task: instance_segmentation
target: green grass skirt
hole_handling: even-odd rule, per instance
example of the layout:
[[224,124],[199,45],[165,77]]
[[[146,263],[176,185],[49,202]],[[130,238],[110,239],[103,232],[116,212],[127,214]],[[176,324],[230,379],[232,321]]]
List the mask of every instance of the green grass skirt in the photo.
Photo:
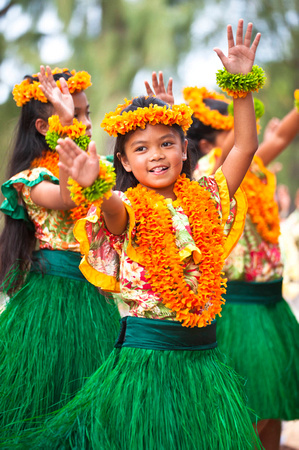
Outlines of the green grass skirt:
[[[293,420],[299,418],[299,325],[288,304],[282,299],[272,304],[242,303],[228,301],[223,308],[222,317],[217,320],[217,339],[219,348],[228,358],[228,363],[246,380],[246,391],[249,407],[257,413],[258,420],[263,419],[271,419]],[[248,283],[244,283],[244,287],[238,290],[241,296],[240,302],[246,300],[246,291],[248,297]],[[267,283],[260,287],[268,291]],[[252,415],[252,420],[256,421],[256,416]]]
[[22,429],[33,426],[36,417],[47,414],[63,405],[82,387],[86,380],[104,361],[112,350],[119,328],[119,313],[112,301],[108,302],[95,287],[87,282],[53,275],[43,275],[30,272],[25,284],[21,290],[11,298],[0,318],[0,436],[1,440],[18,434]]
[[7,448],[59,449],[126,450],[218,450],[251,449],[260,448],[255,435],[247,409],[244,405],[243,386],[235,372],[226,365],[218,349],[199,351],[166,351],[127,347],[114,349],[107,360],[89,380],[77,396],[67,405],[55,414],[39,431],[25,432],[16,445]]

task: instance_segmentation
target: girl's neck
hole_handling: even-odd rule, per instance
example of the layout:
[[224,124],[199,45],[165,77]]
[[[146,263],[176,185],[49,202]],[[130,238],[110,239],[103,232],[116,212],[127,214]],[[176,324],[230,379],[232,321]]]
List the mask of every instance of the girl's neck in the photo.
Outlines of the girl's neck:
[[[158,194],[165,198],[170,199],[174,201],[177,198],[173,190],[174,186],[170,186],[165,188],[157,188],[146,186],[143,187],[145,187],[149,190],[153,191]],[[140,183],[142,186],[143,186],[142,184]]]

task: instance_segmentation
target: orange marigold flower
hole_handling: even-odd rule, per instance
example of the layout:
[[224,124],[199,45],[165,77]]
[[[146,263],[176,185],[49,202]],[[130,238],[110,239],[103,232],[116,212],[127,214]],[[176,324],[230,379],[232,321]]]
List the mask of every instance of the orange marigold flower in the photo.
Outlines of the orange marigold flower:
[[109,135],[117,137],[118,134],[125,134],[132,130],[134,130],[138,127],[144,129],[147,124],[155,125],[158,124],[170,125],[177,124],[182,128],[185,133],[192,123],[192,117],[191,119],[192,111],[186,104],[177,105],[173,105],[172,108],[166,106],[152,105],[152,104],[148,107],[142,108],[138,108],[134,111],[125,111],[121,113],[126,106],[132,102],[125,101],[126,103],[118,106],[114,112],[106,113],[101,125]]
[[256,225],[256,228],[261,237],[267,242],[273,244],[278,244],[279,234],[280,236],[280,225],[278,205],[274,198],[275,192],[275,186],[274,175],[269,172],[264,166],[260,158],[256,157],[254,159],[254,164],[257,164],[259,169],[265,176],[266,183],[249,169],[242,183],[242,186],[246,193],[248,205],[248,213],[252,222]]
[[[20,84],[14,86],[12,93],[13,93],[13,97],[16,102],[17,106],[22,106],[28,102],[32,99],[38,100],[44,103],[48,102],[48,100],[39,87],[40,84],[39,81],[32,81],[26,77]],[[71,94],[75,92],[80,92],[91,86],[91,77],[87,72],[83,71],[77,72],[74,70],[71,71],[72,76],[66,81]],[[54,75],[58,73],[68,72],[68,68],[61,69],[56,67],[52,72]],[[58,79],[56,83],[60,89],[60,82]],[[36,78],[38,74],[33,74],[32,77]]]
[[227,103],[231,103],[230,102],[225,95],[212,91],[208,91],[205,87],[200,88],[196,87],[186,87],[183,91],[184,99],[186,100],[193,111],[193,115],[205,125],[211,126],[216,129],[223,130],[229,130],[233,129],[234,119],[231,115],[223,115],[217,110],[212,110],[204,103],[204,99],[213,99],[222,101]]
[[179,251],[176,245],[171,216],[162,196],[140,185],[135,188],[129,189],[126,193],[134,209],[137,226],[136,241],[141,264],[146,268],[146,277],[150,280],[152,290],[159,295],[166,307],[176,312],[176,320],[182,322],[183,326],[194,327],[194,326],[203,327],[210,323],[219,312],[224,301],[221,296],[225,291],[225,281],[222,277],[223,255],[223,228],[220,222],[218,213],[208,191],[203,188],[196,182],[192,182],[183,175],[177,180],[174,190],[177,197],[176,203],[182,206],[185,213],[189,218],[193,238],[202,255],[200,266],[201,274],[196,294],[187,285],[184,275],[184,265],[180,258]]

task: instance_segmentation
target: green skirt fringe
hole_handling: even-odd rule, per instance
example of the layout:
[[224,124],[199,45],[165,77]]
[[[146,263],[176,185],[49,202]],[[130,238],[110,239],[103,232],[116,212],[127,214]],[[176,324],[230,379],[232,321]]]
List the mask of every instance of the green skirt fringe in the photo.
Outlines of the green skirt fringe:
[[[217,337],[219,349],[227,356],[228,362],[246,381],[246,391],[249,407],[258,414],[252,416],[252,420],[270,419],[293,420],[299,418],[299,325],[288,304],[281,298],[281,287],[278,282],[270,283],[228,283],[227,301],[223,309],[222,317],[217,320]],[[279,301],[273,294],[273,286],[280,296]],[[258,303],[252,300],[255,296]]]
[[0,318],[0,440],[17,435],[22,429],[32,427],[38,417],[60,408],[82,387],[86,380],[106,359],[112,350],[119,328],[119,313],[112,300],[107,301],[92,284],[63,276],[47,275],[31,272],[21,290],[11,298]]
[[180,350],[153,350],[141,348],[123,347],[114,349],[105,363],[89,380],[77,396],[67,405],[59,411],[38,431],[24,434],[15,445],[6,448],[62,449],[123,450],[209,450],[256,449],[260,448],[247,409],[244,405],[243,386],[235,372],[226,365],[218,349],[188,351]]

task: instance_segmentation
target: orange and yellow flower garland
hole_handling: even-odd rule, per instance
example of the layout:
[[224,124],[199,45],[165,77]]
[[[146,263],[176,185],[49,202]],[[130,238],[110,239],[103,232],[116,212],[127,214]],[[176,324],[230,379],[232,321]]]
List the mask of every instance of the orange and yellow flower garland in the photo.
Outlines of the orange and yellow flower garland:
[[225,281],[221,276],[221,271],[224,263],[223,252],[223,228],[220,222],[218,213],[209,193],[196,182],[188,180],[184,175],[177,180],[174,191],[178,199],[173,203],[181,205],[189,220],[194,240],[202,255],[199,268],[201,274],[196,295],[186,283],[184,276],[184,264],[180,258],[173,231],[172,219],[162,196],[140,185],[130,189],[126,193],[134,210],[137,227],[137,237],[138,253],[141,257],[140,263],[146,268],[147,276],[154,292],[158,293],[166,307],[176,312],[176,320],[182,322],[183,326],[194,327],[194,326],[203,327],[210,323],[221,310],[221,306],[224,302],[221,296],[225,291]]
[[126,100],[124,104],[118,105],[115,111],[106,113],[101,125],[110,136],[114,136],[123,135],[137,128],[144,129],[147,124],[153,125],[162,124],[169,126],[176,124],[182,128],[185,133],[192,123],[192,110],[188,106],[184,104],[170,106],[160,106],[156,104],[150,104],[149,107],[139,107],[133,111],[126,111],[122,112],[124,108],[132,103],[132,102]]
[[[257,230],[260,236],[267,242],[273,244],[278,244],[279,234],[280,236],[279,213],[278,206],[274,197],[275,187],[269,180],[265,183],[249,169],[241,185],[245,191],[247,197],[248,207],[248,213],[252,222],[256,225]],[[261,162],[258,158],[255,158],[256,163],[259,165],[261,170],[264,171]]]
[[[32,99],[40,101],[44,103],[49,101],[39,87],[40,82],[29,78],[25,78],[20,84],[14,86],[12,93],[17,106],[21,107]],[[67,72],[71,73],[72,75],[66,82],[68,86],[70,93],[80,92],[91,86],[91,77],[88,72],[82,71],[77,72],[74,70],[70,71],[66,68],[62,69],[58,68],[54,68],[52,72],[53,75],[58,73],[62,73]],[[60,89],[60,82],[58,79],[56,83]],[[37,74],[33,74],[32,77],[37,79]]]
[[196,87],[186,87],[183,91],[183,95],[185,100],[187,101],[193,112],[194,117],[201,121],[204,125],[213,127],[218,130],[231,130],[234,125],[234,119],[232,115],[225,115],[221,114],[218,110],[212,110],[204,103],[204,99],[212,99],[217,100],[228,103],[230,102],[225,95],[213,91],[209,91],[204,87],[200,88]]

